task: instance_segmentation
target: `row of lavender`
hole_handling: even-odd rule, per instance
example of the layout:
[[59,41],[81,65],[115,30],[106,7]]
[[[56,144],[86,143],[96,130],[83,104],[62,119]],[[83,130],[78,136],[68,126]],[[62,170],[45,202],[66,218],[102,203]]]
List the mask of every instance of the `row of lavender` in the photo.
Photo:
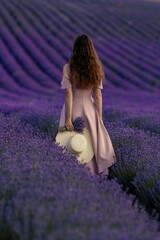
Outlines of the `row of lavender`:
[[[126,187],[130,187],[130,191],[134,192],[144,204],[148,203],[146,206],[150,213],[155,208],[158,213],[160,212],[160,208],[157,204],[156,198],[158,197],[159,192],[155,190],[153,196],[153,190],[157,188],[159,180],[158,174],[159,168],[159,148],[160,140],[159,142],[160,128],[160,113],[158,110],[158,96],[154,99],[152,95],[146,95],[142,96],[137,99],[137,106],[125,106],[125,103],[117,97],[113,96],[115,102],[113,103],[110,98],[106,99],[108,107],[104,107],[103,118],[106,126],[110,128],[110,123],[113,127],[112,138],[116,149],[120,149],[117,152],[118,162],[113,169],[115,175],[120,183],[122,183]],[[19,105],[18,104],[4,103],[0,110],[7,115],[11,113],[15,114],[18,112],[22,122],[31,124],[34,128],[38,128],[42,131],[47,132],[48,135],[55,137],[58,125],[60,111],[62,103],[55,104],[52,102],[47,102],[43,99],[37,101],[31,100],[27,103],[28,107],[26,111],[26,103]],[[126,97],[130,103],[134,102],[135,96]],[[152,184],[150,182],[151,178],[148,174],[148,167],[150,170],[149,174],[155,178]],[[139,179],[138,183],[132,185],[132,180],[136,181]],[[36,111],[30,112],[30,108],[36,108]],[[152,98],[152,103],[149,110],[149,104]],[[147,183],[144,189],[144,181]],[[140,103],[142,108],[138,108]],[[152,201],[148,200],[152,197]]]
[[159,104],[160,100],[158,95],[150,95],[146,94],[138,95],[136,93],[118,97],[113,94],[112,99],[107,96],[104,99],[104,113],[103,113],[105,125],[109,127],[111,123],[113,129],[110,131],[116,152],[118,161],[112,168],[113,177],[117,178],[119,183],[122,184],[124,189],[128,188],[128,192],[136,195],[138,201],[149,214],[160,221],[160,203],[159,199],[160,193],[160,142],[160,115]]
[[[46,109],[43,109],[39,104],[28,107],[24,104],[22,107],[12,106],[12,112],[5,106],[5,113],[0,112],[0,130],[1,134],[0,143],[0,156],[1,160],[0,165],[1,172],[0,177],[0,239],[24,239],[28,240],[37,239],[65,239],[85,239],[104,239],[108,238],[112,240],[128,239],[147,240],[158,240],[159,235],[157,232],[158,225],[156,221],[150,220],[145,212],[138,213],[137,207],[132,207],[133,196],[125,194],[114,180],[109,181],[101,176],[90,176],[86,167],[78,163],[75,157],[69,153],[62,154],[62,148],[53,142],[53,137],[56,133],[58,124],[57,120],[58,116],[58,112],[52,115],[52,120],[50,114],[52,110],[45,102]],[[132,129],[108,124],[108,130],[113,140],[117,154],[121,149],[120,143],[128,139],[128,134],[133,134]],[[51,123],[54,124],[55,133],[51,136],[45,131]],[[133,142],[137,145],[137,140],[134,136]],[[39,122],[35,123],[35,113]],[[131,146],[126,144],[128,151]],[[43,122],[43,126],[38,125]]]
[[[160,151],[159,153],[160,145],[160,140],[159,135],[153,135],[151,136],[149,132],[145,132],[142,130],[132,129],[128,126],[129,127],[120,126],[119,122],[116,131],[119,131],[119,136],[113,131],[112,137],[114,145],[116,148],[116,152],[118,160],[117,164],[112,167],[112,171],[113,175],[117,178],[119,183],[122,184],[124,189],[128,188],[128,192],[135,194],[140,202],[148,213],[155,217],[160,222],[160,204],[159,200],[160,190]],[[117,125],[113,123],[113,128]]]
[[[148,22],[142,21],[135,27],[136,18],[141,16],[140,12],[133,14],[130,19],[129,13],[132,7],[136,8],[137,4],[122,2],[118,11],[117,5],[107,1],[103,9],[98,7],[100,3],[88,4],[87,7],[93,11],[88,11],[84,8],[84,2],[76,2],[76,6],[72,3],[64,3],[58,4],[54,1],[50,2],[42,1],[33,2],[29,1],[23,1],[17,4],[17,1],[1,1],[1,14],[0,21],[2,27],[0,31],[0,44],[2,51],[0,58],[1,64],[0,68],[1,78],[1,86],[7,91],[28,94],[34,95],[41,94],[52,94],[53,88],[56,92],[62,72],[61,67],[68,59],[75,35],[81,32],[86,32],[93,38],[98,52],[104,64],[108,85],[112,88],[118,87],[124,89],[144,89],[148,91],[153,91],[159,87],[159,79],[160,75],[159,68],[159,60],[160,50],[157,38],[157,32],[158,24],[153,17],[154,26],[149,30]],[[150,3],[145,2],[144,6],[141,6],[144,19],[146,13],[143,11]],[[151,14],[156,15],[154,4],[150,9]],[[123,16],[122,11],[127,15]],[[97,31],[95,36],[94,31]]]
[[[152,67],[151,65],[149,69],[148,68],[148,64],[145,64],[145,61],[143,66],[141,66],[142,62],[137,58],[135,62],[135,60],[131,58],[129,50],[132,52],[132,48],[130,47],[125,47],[126,43],[123,44],[123,37],[120,42],[118,40],[117,42],[116,34],[114,33],[107,48],[102,43],[97,46],[97,48],[99,52],[102,57],[103,61],[107,66],[107,62],[108,62],[108,66],[112,66],[111,73],[114,74],[113,68],[118,70],[120,68],[117,65],[121,64],[121,69],[126,76],[127,76],[128,73],[128,77],[123,77],[125,81],[126,79],[125,87],[127,84],[127,79],[131,79],[132,84],[133,83],[141,85],[140,82],[143,82],[142,86],[148,85],[145,83],[148,78],[151,77],[150,73],[152,73],[155,78],[159,77],[159,69],[158,62],[154,64],[156,64],[156,65]],[[71,27],[72,31],[76,31],[76,26],[80,26],[82,28],[87,32],[90,32],[90,34],[94,34],[89,30],[94,28],[94,24],[100,25],[105,29],[104,19],[98,19],[98,20],[92,17],[88,19],[87,15],[86,18],[85,25],[83,22],[75,21],[75,18]],[[56,17],[56,26],[57,24],[57,18],[59,17],[57,13],[55,13],[53,6],[49,5],[49,9],[53,11],[54,15],[50,14],[48,10],[45,14],[45,9],[43,5],[42,5],[40,9],[42,10],[46,17],[49,16],[53,21],[55,24],[55,14],[57,14]],[[108,21],[109,26],[106,27],[106,30],[108,30],[108,27],[112,29],[112,23],[111,19],[107,17],[106,21]],[[58,13],[59,11],[65,14],[64,10],[61,6],[61,8],[58,8]],[[106,39],[106,33],[104,30],[104,33],[100,36],[105,39]],[[150,58],[154,59],[155,57],[153,53],[151,51],[150,56]],[[137,41],[137,51],[139,51],[140,50]],[[133,46],[131,42],[130,44],[128,40],[127,45]],[[71,35],[71,31],[68,31],[65,33]],[[132,65],[138,65],[139,69],[135,69],[137,68]],[[120,49],[117,51],[118,46],[121,43]],[[128,50],[127,55],[126,57],[124,50],[125,51]],[[135,80],[132,83],[132,80],[134,74]],[[136,80],[136,75],[140,78]],[[121,79],[120,83],[123,87],[122,81]],[[76,12],[73,17],[77,16]],[[83,16],[79,15],[78,17],[80,18]],[[134,56],[134,50],[132,55]],[[125,68],[127,68],[127,74]],[[129,75],[131,71],[132,75]],[[46,3],[45,6],[48,6]],[[59,21],[60,23],[60,18]],[[125,60],[124,58],[125,55]]]

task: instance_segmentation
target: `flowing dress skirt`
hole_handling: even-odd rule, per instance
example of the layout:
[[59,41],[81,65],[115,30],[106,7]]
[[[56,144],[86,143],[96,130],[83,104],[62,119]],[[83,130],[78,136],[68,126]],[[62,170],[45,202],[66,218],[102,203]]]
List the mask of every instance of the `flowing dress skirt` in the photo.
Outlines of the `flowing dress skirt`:
[[[94,152],[94,156],[91,160],[91,161],[86,164],[91,174],[97,174],[108,175],[108,167],[112,166],[116,161],[115,153],[113,147],[110,137],[107,130],[104,125],[102,120],[99,117],[99,116],[94,100],[91,95],[91,90],[81,89],[74,89],[73,96],[72,120],[72,122],[76,118],[82,116],[85,120],[85,127],[90,131]],[[64,102],[61,112],[60,116],[59,127],[64,126],[65,126],[65,104]]]

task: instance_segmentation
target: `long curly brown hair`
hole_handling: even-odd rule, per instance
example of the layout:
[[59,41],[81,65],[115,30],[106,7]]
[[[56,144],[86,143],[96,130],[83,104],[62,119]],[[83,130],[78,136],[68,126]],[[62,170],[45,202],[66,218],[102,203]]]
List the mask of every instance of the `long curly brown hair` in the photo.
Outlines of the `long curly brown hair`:
[[81,34],[76,37],[74,42],[73,51],[71,55],[68,64],[69,62],[69,77],[71,84],[77,88],[78,88],[82,89],[95,87],[99,85],[102,80],[102,84],[106,83],[105,82],[105,76],[102,63],[101,62],[97,54],[92,41],[90,37],[89,36],[85,34]]

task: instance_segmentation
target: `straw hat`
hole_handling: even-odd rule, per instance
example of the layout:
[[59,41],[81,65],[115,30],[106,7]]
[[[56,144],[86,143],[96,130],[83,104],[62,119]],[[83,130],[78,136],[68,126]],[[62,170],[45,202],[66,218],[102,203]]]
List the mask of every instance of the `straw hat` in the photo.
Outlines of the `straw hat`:
[[87,163],[93,158],[94,154],[91,137],[89,130],[87,128],[83,128],[83,133],[78,133],[75,131],[68,131],[58,132],[55,139],[57,143],[59,143],[60,146],[64,146],[68,151],[76,155],[78,160],[78,161]]

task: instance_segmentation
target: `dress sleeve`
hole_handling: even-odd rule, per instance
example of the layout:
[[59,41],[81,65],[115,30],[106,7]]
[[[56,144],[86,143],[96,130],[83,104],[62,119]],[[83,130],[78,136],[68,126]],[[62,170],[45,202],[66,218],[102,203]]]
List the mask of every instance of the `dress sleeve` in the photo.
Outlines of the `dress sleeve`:
[[61,84],[61,89],[64,89],[72,87],[72,86],[69,80],[68,70],[66,65],[64,65],[63,68],[63,74]]

